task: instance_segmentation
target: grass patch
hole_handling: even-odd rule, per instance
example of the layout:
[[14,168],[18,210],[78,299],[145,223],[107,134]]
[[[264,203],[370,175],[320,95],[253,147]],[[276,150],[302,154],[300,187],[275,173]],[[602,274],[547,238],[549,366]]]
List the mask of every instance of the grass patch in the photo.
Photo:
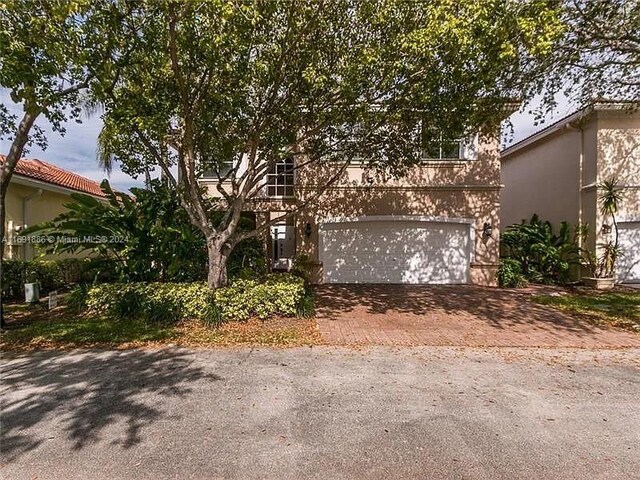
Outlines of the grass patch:
[[538,303],[555,307],[565,311],[582,315],[597,323],[619,327],[631,331],[640,332],[640,292],[574,292],[558,296],[543,295],[534,297],[533,300]]
[[64,348],[98,346],[112,347],[130,343],[135,344],[148,344],[168,341],[174,337],[174,328],[150,323],[140,320],[117,321],[101,318],[68,318],[63,320],[57,319],[18,325],[10,328],[2,335],[1,347],[9,349],[16,348]]
[[8,327],[0,341],[0,349],[8,350],[94,347],[109,348],[131,348],[172,344],[186,346],[204,347],[252,345],[257,346],[288,347],[319,344],[321,340],[314,320],[303,318],[276,318],[264,321],[258,319],[228,322],[218,326],[208,326],[196,321],[186,321],[175,324],[165,324],[138,319],[132,320],[115,320],[103,317],[75,315],[62,306],[48,312],[45,306],[10,305],[6,309]]

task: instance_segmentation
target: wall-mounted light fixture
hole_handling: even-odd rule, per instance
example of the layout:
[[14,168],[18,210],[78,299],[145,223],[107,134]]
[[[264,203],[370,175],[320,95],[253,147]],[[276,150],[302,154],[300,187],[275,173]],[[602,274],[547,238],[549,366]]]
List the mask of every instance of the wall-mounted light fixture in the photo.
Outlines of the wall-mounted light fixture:
[[486,222],[485,222],[482,229],[482,234],[483,238],[488,238],[492,236],[492,226],[490,223]]
[[305,225],[304,230],[304,232],[307,238],[308,238],[311,236],[312,232],[312,226],[308,221]]
[[603,235],[607,235],[611,234],[612,230],[612,228],[611,226],[607,224],[603,224],[602,227],[601,231]]

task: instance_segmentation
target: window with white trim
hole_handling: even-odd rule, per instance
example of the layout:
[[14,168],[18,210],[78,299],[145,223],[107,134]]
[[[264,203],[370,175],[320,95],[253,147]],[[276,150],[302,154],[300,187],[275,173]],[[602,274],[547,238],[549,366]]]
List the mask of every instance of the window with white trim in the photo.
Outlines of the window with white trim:
[[294,197],[294,162],[293,158],[288,158],[279,161],[273,166],[267,174],[267,196],[272,197]]
[[425,130],[423,128],[422,141],[422,158],[427,161],[432,160],[446,161],[451,160],[460,160],[464,158],[463,151],[463,141],[460,139],[452,139],[448,138],[441,133],[435,136],[426,134]]

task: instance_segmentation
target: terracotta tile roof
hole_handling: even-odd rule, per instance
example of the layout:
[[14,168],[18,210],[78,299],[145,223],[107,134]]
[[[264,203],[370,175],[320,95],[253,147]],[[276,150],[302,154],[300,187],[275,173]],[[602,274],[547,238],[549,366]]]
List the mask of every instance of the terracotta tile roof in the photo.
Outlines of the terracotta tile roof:
[[[105,196],[100,187],[99,183],[69,171],[63,169],[53,164],[36,159],[20,159],[17,164],[14,173],[15,174],[47,183],[57,186],[101,197]],[[4,155],[0,155],[0,163],[4,163],[6,156]]]

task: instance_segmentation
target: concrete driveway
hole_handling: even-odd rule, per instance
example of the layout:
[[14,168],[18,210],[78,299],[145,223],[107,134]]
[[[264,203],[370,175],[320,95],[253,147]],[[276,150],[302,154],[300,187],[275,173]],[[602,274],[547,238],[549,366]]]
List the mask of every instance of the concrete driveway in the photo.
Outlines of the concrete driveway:
[[160,350],[45,352],[4,356],[2,368],[2,479],[253,479],[264,478],[373,479],[414,478],[535,479],[636,478],[640,469],[639,350],[616,351],[499,349],[403,348],[380,347],[361,350],[316,347],[286,350]]
[[320,332],[327,342],[333,344],[392,345],[497,346],[609,348],[626,347],[640,347],[640,334],[610,328],[600,328],[583,319],[530,301],[532,294],[546,292],[539,289],[528,289],[509,290],[468,285],[438,285],[422,286],[400,285],[325,285],[315,288],[316,310]]

